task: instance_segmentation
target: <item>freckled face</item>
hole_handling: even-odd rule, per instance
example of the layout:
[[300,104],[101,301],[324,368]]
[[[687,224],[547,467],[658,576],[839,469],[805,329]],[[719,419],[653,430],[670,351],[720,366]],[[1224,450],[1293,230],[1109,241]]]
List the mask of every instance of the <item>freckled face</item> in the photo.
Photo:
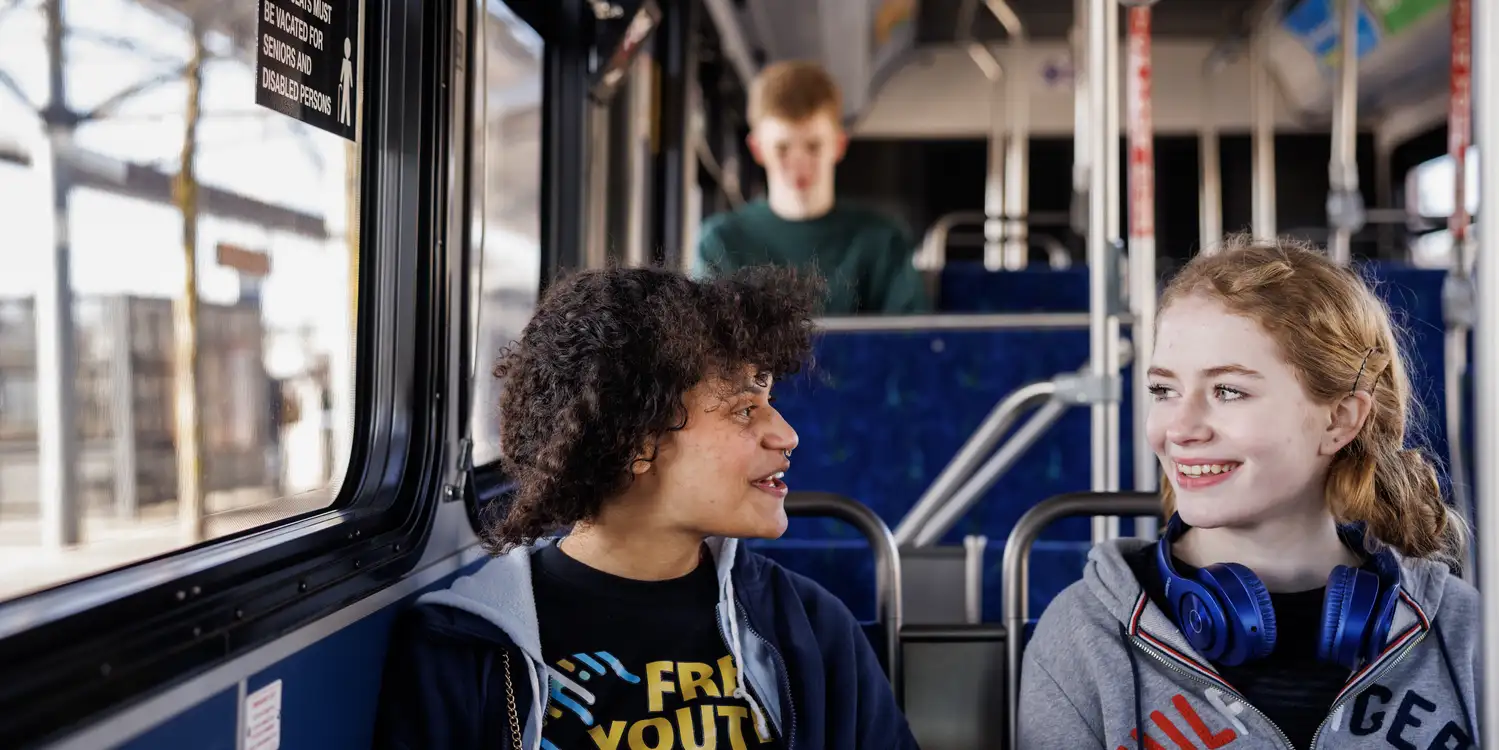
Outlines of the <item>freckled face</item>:
[[1179,299],[1161,312],[1150,374],[1150,388],[1154,398],[1147,419],[1148,439],[1175,491],[1177,511],[1188,525],[1204,528],[1252,526],[1275,517],[1303,512],[1309,503],[1320,503],[1330,459],[1318,452],[1332,411],[1313,403],[1273,340],[1254,320],[1231,314],[1213,299],[1196,295]]

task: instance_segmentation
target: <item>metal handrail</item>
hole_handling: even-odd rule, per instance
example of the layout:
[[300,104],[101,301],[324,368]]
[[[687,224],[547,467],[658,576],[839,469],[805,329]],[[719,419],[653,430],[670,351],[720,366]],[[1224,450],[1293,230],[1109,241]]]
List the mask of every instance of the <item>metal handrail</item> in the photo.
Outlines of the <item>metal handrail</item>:
[[[1053,270],[1065,270],[1072,266],[1072,252],[1057,238],[1048,234],[1033,234],[1028,236],[1026,241],[1028,250],[1040,247],[1046,254],[1048,267]],[[975,233],[966,233],[956,236],[948,235],[946,239],[946,247],[969,247],[986,245],[986,240]]]
[[893,686],[900,686],[900,634],[902,622],[902,600],[900,558],[898,549],[887,525],[871,508],[855,500],[835,493],[813,491],[788,492],[784,505],[788,516],[836,518],[852,526],[863,534],[869,543],[875,558],[877,616],[884,630],[887,673]]
[[[983,212],[965,211],[954,211],[940,216],[929,228],[923,237],[919,251],[913,257],[913,264],[917,269],[933,271],[942,269],[945,265],[946,251],[949,241],[949,236],[954,228],[964,225],[984,226],[989,219]],[[1066,212],[1041,213],[1035,212],[1027,215],[1024,220],[1025,226],[1070,226],[1070,221]]]
[[[1041,312],[1032,313],[921,314],[892,316],[878,315],[853,315],[818,318],[814,324],[821,332],[853,332],[898,331],[1020,330],[1030,331],[1051,330],[1080,330],[1089,327],[1090,315],[1086,312]],[[1118,316],[1121,326],[1133,324],[1133,315],[1126,313]]]
[[1051,399],[1058,390],[1054,382],[1040,381],[1025,385],[1007,395],[990,413],[918,500],[904,516],[895,530],[894,539],[899,546],[910,546],[933,518],[969,478],[1023,411],[1037,402]]
[[1083,516],[1159,516],[1161,509],[1159,496],[1154,493],[1130,492],[1084,492],[1060,495],[1038,503],[1019,518],[1013,528],[1004,547],[1002,569],[1002,615],[1007,636],[1006,647],[1006,698],[1009,710],[1010,747],[1018,747],[1018,721],[1021,663],[1025,621],[1027,617],[1029,557],[1032,546],[1043,530],[1052,523],[1063,518]]
[[[1092,363],[1075,372],[1061,374],[1050,380],[1028,384],[1006,396],[982,423],[898,525],[895,535],[898,545],[924,547],[934,544],[956,524],[1021,456],[1043,437],[1068,408],[1090,402],[1078,389],[1079,379],[1087,377]],[[1039,406],[1026,423],[1013,432],[996,451],[990,452],[994,445],[1024,411],[1039,402]],[[1127,366],[1133,358],[1132,346],[1125,340],[1120,342],[1120,367]]]

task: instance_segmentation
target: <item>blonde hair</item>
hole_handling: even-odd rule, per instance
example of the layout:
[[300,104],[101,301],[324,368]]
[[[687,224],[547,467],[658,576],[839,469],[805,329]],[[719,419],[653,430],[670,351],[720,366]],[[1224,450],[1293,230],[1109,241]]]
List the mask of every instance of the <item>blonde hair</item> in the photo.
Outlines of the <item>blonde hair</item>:
[[826,111],[837,121],[841,115],[842,99],[840,90],[829,74],[818,63],[803,61],[786,61],[772,64],[763,69],[753,82],[749,93],[748,110],[749,125],[754,126],[767,117],[774,117],[794,122],[800,122]]
[[[1436,470],[1419,449],[1406,449],[1407,430],[1418,406],[1413,400],[1409,372],[1388,308],[1356,272],[1335,263],[1313,247],[1290,239],[1256,240],[1244,235],[1231,235],[1217,250],[1194,257],[1168,285],[1158,305],[1161,312],[1181,298],[1201,295],[1221,303],[1231,313],[1254,320],[1272,337],[1313,401],[1330,405],[1358,390],[1370,394],[1373,406],[1354,440],[1334,456],[1324,488],[1329,510],[1340,523],[1365,522],[1370,535],[1407,556],[1456,563],[1467,542],[1467,525],[1443,500]],[[1162,500],[1167,517],[1176,509],[1171,482],[1162,480]]]

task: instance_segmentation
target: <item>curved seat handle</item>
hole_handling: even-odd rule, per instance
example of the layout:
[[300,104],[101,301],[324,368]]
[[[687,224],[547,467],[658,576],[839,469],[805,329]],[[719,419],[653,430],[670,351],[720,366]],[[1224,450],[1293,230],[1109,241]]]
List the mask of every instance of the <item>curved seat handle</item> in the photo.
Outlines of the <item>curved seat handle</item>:
[[876,615],[884,630],[887,672],[893,685],[899,686],[899,636],[902,619],[901,577],[899,552],[892,533],[883,520],[869,507],[851,498],[834,493],[815,491],[793,491],[785,498],[785,509],[788,516],[833,518],[851,525],[861,533],[869,543],[875,557],[876,579]]
[[1018,717],[1022,650],[1027,612],[1030,550],[1042,531],[1053,522],[1068,517],[1109,515],[1128,516],[1160,515],[1160,499],[1158,493],[1136,492],[1080,492],[1055,496],[1035,505],[1018,519],[1004,546],[1002,574],[1003,616],[1006,633],[1006,695],[1009,711],[1010,747],[1018,747]]

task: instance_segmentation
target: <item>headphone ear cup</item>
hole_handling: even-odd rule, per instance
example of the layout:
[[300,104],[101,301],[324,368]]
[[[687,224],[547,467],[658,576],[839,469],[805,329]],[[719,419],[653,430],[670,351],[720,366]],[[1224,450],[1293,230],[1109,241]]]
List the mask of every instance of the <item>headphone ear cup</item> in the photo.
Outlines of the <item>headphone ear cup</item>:
[[1268,592],[1261,581],[1245,566],[1234,563],[1207,566],[1198,573],[1199,581],[1210,591],[1216,594],[1225,607],[1226,625],[1230,632],[1230,647],[1224,655],[1216,661],[1228,666],[1237,666],[1251,660],[1262,659],[1274,649],[1277,633],[1274,609]]
[[1318,656],[1321,660],[1341,665],[1351,670],[1356,668],[1360,659],[1368,653],[1367,643],[1377,628],[1373,627],[1377,608],[1382,604],[1380,594],[1381,585],[1378,576],[1367,571],[1340,565],[1335,567],[1329,579],[1324,599],[1322,627],[1319,639]]

